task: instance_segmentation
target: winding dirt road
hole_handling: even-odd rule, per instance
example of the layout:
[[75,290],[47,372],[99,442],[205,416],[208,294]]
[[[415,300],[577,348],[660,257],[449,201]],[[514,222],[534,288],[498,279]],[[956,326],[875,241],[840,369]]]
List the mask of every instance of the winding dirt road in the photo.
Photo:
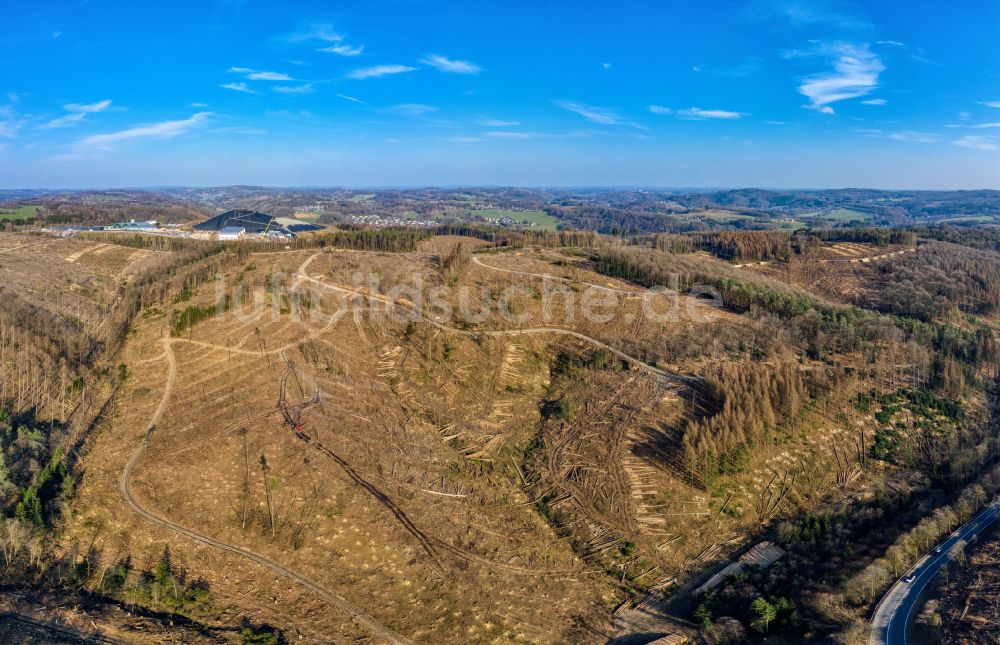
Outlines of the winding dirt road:
[[[259,553],[214,539],[172,521],[142,506],[132,493],[130,483],[133,471],[146,450],[151,436],[162,418],[175,386],[177,375],[177,363],[172,346],[172,342],[186,342],[218,349],[226,349],[207,343],[179,338],[163,339],[164,352],[156,358],[168,360],[168,374],[163,396],[147,427],[146,435],[123,469],[119,483],[119,489],[128,507],[134,512],[151,522],[194,541],[244,558],[258,564],[307,588],[343,612],[379,639],[399,645],[413,645],[413,641],[395,632],[350,602],[317,583]],[[595,338],[570,330],[552,327],[545,327],[476,332],[454,328],[423,316],[419,311],[407,308],[434,326],[444,331],[472,338],[480,336],[516,336],[549,334],[570,336],[605,350],[653,375],[667,380],[681,382],[696,382],[697,378],[661,369],[627,354]],[[316,253],[308,258],[298,269],[298,278],[335,291],[373,299],[395,306],[403,306],[386,298],[326,283],[307,274],[308,267],[321,253]],[[606,291],[627,294],[639,293],[551,276],[513,271],[489,266],[472,257],[477,264],[491,270],[577,283]],[[307,339],[317,337],[329,329],[339,318],[339,314],[328,325],[310,334]],[[265,352],[269,354],[281,352],[302,342],[297,342]],[[253,354],[259,352],[246,350],[232,350]]]
[[144,438],[123,469],[119,484],[120,491],[127,505],[132,511],[153,523],[199,543],[246,558],[276,573],[294,581],[313,592],[346,614],[376,637],[397,645],[414,645],[413,641],[395,632],[350,602],[302,575],[258,553],[211,538],[154,513],[141,505],[131,493],[130,481],[133,470],[145,451],[150,437],[161,418],[175,386],[177,371],[176,359],[171,346],[174,339],[164,339],[165,353],[169,365],[167,381],[163,397],[149,424]]
[[652,292],[647,290],[643,291],[636,291],[624,290],[568,278],[559,277],[549,274],[542,274],[508,269],[492,266],[483,262],[478,255],[472,255],[471,258],[474,263],[489,270],[511,274],[520,275],[561,282],[582,285],[595,289],[607,292],[633,296],[638,296],[645,295]]
[[[328,289],[375,300],[393,306],[399,307],[418,315],[420,319],[445,332],[466,336],[473,339],[482,336],[498,337],[553,334],[571,336],[597,347],[603,349],[653,375],[667,380],[689,384],[700,382],[700,378],[661,369],[623,352],[597,339],[575,331],[554,327],[542,327],[487,331],[469,331],[446,325],[426,316],[418,310],[382,296],[327,283],[307,274],[308,266],[322,253],[316,253],[308,258],[299,268],[298,278],[321,286]],[[479,265],[489,269],[515,273],[519,273],[493,267],[483,264]],[[577,283],[610,290],[612,288],[580,282]]]

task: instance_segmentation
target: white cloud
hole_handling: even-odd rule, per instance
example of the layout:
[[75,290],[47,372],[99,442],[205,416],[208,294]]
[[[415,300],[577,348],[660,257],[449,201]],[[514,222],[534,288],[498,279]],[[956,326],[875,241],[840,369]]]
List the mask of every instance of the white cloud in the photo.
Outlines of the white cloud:
[[110,133],[94,135],[84,138],[78,143],[78,147],[106,149],[118,143],[148,139],[167,139],[182,135],[194,129],[206,121],[211,114],[210,112],[199,112],[186,119],[161,122],[133,127],[125,130]]
[[108,108],[112,102],[110,99],[106,99],[90,104],[82,104],[74,103],[65,105],[64,108],[69,111],[77,113],[93,113],[100,112]]
[[99,113],[111,106],[112,102],[109,98],[95,103],[87,104],[71,103],[63,106],[69,114],[59,117],[39,126],[40,129],[54,129],[58,128],[69,127],[84,120],[88,114]]
[[492,128],[513,127],[521,124],[520,122],[512,120],[505,120],[488,117],[483,117],[477,122],[481,125]]
[[286,35],[283,39],[289,42],[295,43],[316,40],[327,42],[338,42],[344,39],[342,35],[333,30],[332,26],[328,24],[316,24],[302,31]]
[[741,119],[745,114],[740,112],[716,109],[705,109],[698,107],[694,107],[677,110],[667,107],[656,105],[650,105],[647,110],[653,114],[662,115],[675,115],[681,118],[691,120],[707,120],[711,119],[720,120],[734,120]]
[[842,28],[859,29],[868,29],[872,26],[867,19],[852,14],[847,7],[841,7],[836,3],[823,0],[783,0],[779,2],[768,3],[778,14],[785,18],[796,27],[807,27],[817,24],[832,24]]
[[601,64],[601,67],[606,70],[611,69],[613,64],[609,62],[605,62]]
[[299,95],[312,93],[314,91],[312,82],[300,85],[292,86],[273,86],[271,89],[276,92],[291,95]]
[[232,82],[234,83],[221,84],[220,87],[231,90],[245,93],[256,94],[257,92],[248,87],[246,83],[242,82]]
[[429,54],[421,60],[421,63],[434,67],[443,72],[463,74],[477,74],[482,71],[482,68],[476,64],[468,61],[451,59],[437,54]]
[[248,80],[257,81],[291,81],[295,79],[284,73],[269,71],[260,71],[242,67],[231,67],[229,71],[235,73],[243,74]]
[[892,140],[913,143],[936,143],[941,136],[936,134],[909,130],[888,133],[886,137]]
[[358,104],[370,107],[370,104],[362,100],[355,97],[343,94],[338,93],[336,96],[345,100]]
[[188,105],[191,107],[200,109],[209,107],[208,104],[201,102],[193,102]]
[[8,105],[6,106],[0,106],[0,137],[13,138],[24,123],[16,117],[13,106]]
[[980,104],[988,107],[1000,109],[1000,101],[982,101],[984,102],[980,102]]
[[547,138],[553,136],[549,134],[537,132],[525,131],[488,131],[483,133],[483,136],[492,138],[501,139],[524,140],[542,138]]
[[76,113],[71,113],[54,119],[46,123],[39,125],[38,128],[43,130],[50,129],[55,129],[73,126],[77,123],[84,120],[87,114],[82,112],[78,112]]
[[808,77],[803,80],[798,91],[810,100],[810,104],[806,106],[826,114],[834,114],[831,104],[844,100],[866,96],[878,87],[879,74],[886,68],[877,55],[871,52],[868,45],[839,42],[820,46],[812,51],[804,52],[790,52],[790,57],[818,55],[832,59],[833,70]]
[[872,99],[861,101],[862,104],[874,106],[883,106],[887,104],[887,99],[877,98],[876,99]]
[[346,44],[342,44],[318,49],[317,51],[351,57],[359,55],[363,52],[365,46],[353,46]]
[[927,144],[939,142],[941,138],[939,134],[910,130],[906,130],[890,132],[875,128],[867,128],[863,129],[853,129],[857,133],[872,137],[910,143],[916,143]]
[[590,122],[606,125],[616,125],[622,123],[619,115],[614,111],[607,108],[591,106],[584,104],[563,100],[558,100],[553,103],[561,108],[578,114]]
[[1000,149],[1000,146],[984,137],[978,136],[966,136],[953,141],[953,144],[957,146],[975,150],[986,151],[995,151]]
[[975,129],[989,129],[996,128],[1000,127],[1000,122],[989,122],[987,123],[981,123],[972,125],[967,127]]
[[414,103],[404,103],[395,105],[384,109],[385,111],[408,116],[420,116],[436,112],[438,108],[429,105]]
[[415,71],[416,68],[404,65],[379,65],[371,67],[365,68],[355,70],[347,74],[347,78],[357,80],[372,78]]
[[734,111],[714,109],[704,109],[696,107],[678,110],[676,114],[682,118],[693,120],[704,120],[708,119],[729,120],[734,120],[741,119],[745,114]]

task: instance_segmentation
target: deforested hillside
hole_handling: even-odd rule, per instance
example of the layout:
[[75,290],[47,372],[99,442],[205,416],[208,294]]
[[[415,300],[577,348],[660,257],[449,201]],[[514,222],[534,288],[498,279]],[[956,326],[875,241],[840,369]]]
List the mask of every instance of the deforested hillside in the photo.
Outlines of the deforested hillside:
[[[965,301],[924,315],[826,295],[817,282],[789,279],[793,262],[821,276],[855,265],[878,296],[876,272],[938,261],[940,241],[910,248],[868,237],[850,242],[788,237],[788,256],[746,265],[713,257],[702,238],[679,236],[608,237],[451,227],[434,232],[350,229],[279,244],[216,244],[128,234],[61,239],[16,237],[47,255],[9,255],[31,270],[17,274],[17,294],[67,292],[32,302],[47,322],[34,328],[17,324],[14,306],[6,311],[7,410],[0,439],[8,465],[4,494],[12,529],[28,531],[7,578],[22,585],[45,579],[51,594],[74,584],[106,602],[130,603],[204,627],[325,641],[376,638],[392,642],[601,642],[652,632],[759,640],[758,597],[778,609],[768,632],[793,640],[820,640],[852,627],[884,581],[871,582],[886,551],[937,509],[948,506],[1000,453],[991,415],[998,351],[988,311],[988,280],[974,289],[971,275],[992,261],[988,250],[970,253],[966,273],[937,297]],[[739,556],[761,566],[736,579],[712,575]],[[772,238],[723,238],[734,249]]]
[[957,313],[993,315],[1000,304],[1000,258],[995,252],[973,249],[952,243],[931,241],[921,246],[919,253],[897,258],[879,265],[875,279],[881,282],[877,306],[885,311],[924,320],[941,319]]

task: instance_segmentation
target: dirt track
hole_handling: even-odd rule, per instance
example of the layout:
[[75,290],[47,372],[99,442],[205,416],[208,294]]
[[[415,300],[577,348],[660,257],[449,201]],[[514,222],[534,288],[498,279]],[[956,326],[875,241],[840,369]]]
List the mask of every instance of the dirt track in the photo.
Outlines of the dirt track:
[[[618,350],[599,340],[581,333],[566,329],[551,327],[526,328],[510,330],[486,331],[468,331],[445,325],[425,316],[419,311],[384,297],[325,283],[309,275],[306,270],[311,262],[321,254],[317,253],[309,257],[300,267],[298,273],[299,279],[308,281],[332,290],[373,299],[388,304],[406,309],[420,316],[422,320],[443,331],[466,336],[473,339],[480,336],[502,337],[511,336],[553,334],[558,335],[568,335],[610,352],[647,372],[664,379],[677,382],[688,383],[698,382],[699,378],[663,370]],[[509,272],[503,269],[496,269],[487,265],[479,264],[488,269]],[[599,288],[610,289],[587,283],[582,284]]]
[[174,339],[164,339],[165,354],[169,364],[168,376],[163,397],[147,428],[146,435],[123,469],[119,485],[121,494],[132,511],[152,522],[195,541],[248,559],[292,580],[309,589],[342,611],[377,637],[398,645],[412,645],[413,641],[396,633],[345,599],[303,576],[258,553],[228,544],[200,534],[188,528],[175,523],[142,507],[132,495],[129,484],[132,472],[147,447],[149,438],[163,414],[174,388],[177,372],[176,360],[171,345]]
[[[208,537],[157,514],[141,505],[132,494],[130,484],[132,473],[148,446],[150,437],[164,414],[175,387],[177,375],[177,362],[171,345],[175,342],[185,342],[217,349],[230,349],[208,343],[180,338],[163,339],[164,352],[153,360],[165,358],[168,362],[168,374],[163,396],[148,424],[146,435],[123,469],[119,483],[120,492],[131,510],[153,523],[197,542],[243,557],[302,585],[342,611],[378,638],[390,643],[409,644],[413,642],[397,633],[345,599],[313,581],[258,553]],[[696,378],[663,370],[618,350],[597,339],[571,330],[549,327],[477,332],[454,328],[424,317],[426,322],[444,331],[472,338],[479,336],[492,336],[497,337],[552,334],[570,336],[605,350],[659,378],[670,381],[691,382]],[[305,260],[298,270],[298,278],[339,292],[371,298],[399,306],[385,298],[325,283],[308,275],[307,267],[320,254],[316,253]],[[437,548],[442,548],[460,557],[468,557],[443,542],[420,534],[422,547],[437,561]],[[333,320],[324,328],[314,331],[304,339],[266,352],[270,354],[280,353],[304,341],[321,335],[337,321]],[[596,288],[623,293],[632,293],[598,285],[590,285]],[[233,349],[241,353],[258,355],[257,351]],[[483,264],[479,265],[491,270],[507,271]],[[340,462],[334,454],[327,455]],[[316,445],[324,453],[329,452]],[[351,475],[349,465],[346,469]]]
[[595,284],[572,279],[559,277],[549,274],[541,274],[494,267],[483,262],[478,255],[472,255],[471,258],[474,263],[489,270],[555,281],[582,285],[607,292],[633,296],[643,295],[650,292],[646,291],[636,291],[624,290]]

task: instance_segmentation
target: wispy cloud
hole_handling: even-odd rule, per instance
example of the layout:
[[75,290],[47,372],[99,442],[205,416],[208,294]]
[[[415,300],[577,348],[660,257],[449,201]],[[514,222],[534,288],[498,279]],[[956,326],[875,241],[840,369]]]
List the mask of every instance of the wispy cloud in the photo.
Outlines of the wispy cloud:
[[350,79],[360,80],[415,71],[416,68],[404,65],[393,64],[391,65],[380,65],[358,69],[348,73],[346,77]]
[[211,114],[210,112],[199,112],[186,119],[160,122],[138,126],[115,132],[89,136],[79,141],[77,145],[80,148],[108,149],[119,143],[151,139],[167,139],[176,137],[192,131],[207,120]]
[[348,95],[338,93],[336,96],[347,101],[361,105],[370,107],[370,104],[358,98]]
[[1000,109],[1000,101],[981,101],[980,104],[988,107]]
[[221,84],[220,87],[231,90],[245,93],[256,94],[257,92],[250,88],[246,83],[242,82],[233,82],[231,83]]
[[858,30],[871,29],[871,23],[866,19],[855,14],[834,0],[771,0],[765,4],[794,27],[807,28],[823,24]]
[[478,123],[483,126],[493,128],[512,127],[520,125],[520,122],[512,120],[506,120],[489,117],[483,117],[479,119]]
[[969,149],[984,151],[997,151],[1000,147],[996,143],[984,137],[969,135],[953,141],[953,145]]
[[511,131],[503,130],[501,131],[488,131],[483,133],[483,136],[491,138],[500,139],[525,140],[543,138],[550,138],[556,135],[541,132],[523,131]]
[[675,115],[680,118],[690,120],[737,120],[742,118],[746,115],[741,112],[717,109],[706,109],[698,107],[694,107],[676,110],[669,107],[657,105],[650,105],[647,110],[653,114],[662,115]]
[[300,95],[314,93],[313,83],[304,83],[306,84],[291,86],[286,85],[280,86],[274,86],[271,88],[273,91],[289,95]]
[[686,109],[678,110],[677,115],[682,118],[694,120],[719,119],[722,120],[732,120],[741,119],[744,115],[743,113],[729,110],[711,109],[705,109],[697,107],[692,107]]
[[591,122],[606,125],[617,125],[621,123],[621,117],[613,110],[608,108],[592,106],[566,100],[555,100],[554,104],[563,109],[577,114]]
[[908,130],[886,133],[886,138],[897,141],[912,143],[921,143],[926,144],[931,143],[935,143],[940,140],[940,135],[937,134]]
[[863,129],[854,129],[857,133],[872,137],[910,143],[929,144],[941,141],[941,135],[935,133],[931,133],[912,130],[888,131],[872,128],[865,128]]
[[479,65],[468,61],[452,59],[436,54],[429,54],[420,61],[422,63],[438,69],[438,70],[450,73],[467,74],[477,74],[483,70]]
[[303,30],[287,34],[281,38],[287,42],[296,43],[319,40],[325,42],[338,42],[343,40],[343,36],[334,30],[331,25],[325,24],[314,24]]
[[806,107],[817,110],[825,114],[834,114],[831,104],[841,101],[866,96],[878,87],[879,74],[886,68],[877,55],[872,52],[867,44],[856,44],[839,42],[821,45],[809,51],[789,52],[787,57],[820,56],[831,59],[833,70],[807,77],[803,80],[798,91],[811,101]]
[[[21,128],[23,124],[22,120],[18,118],[15,113],[15,109],[13,105],[4,105],[0,107],[0,137],[9,138],[13,138]],[[16,96],[9,95],[12,101],[16,101]]]
[[359,55],[364,51],[364,46],[353,46],[346,44],[341,44],[318,49],[317,51],[336,54],[342,56],[350,57]]
[[225,126],[211,129],[210,132],[217,133],[256,136],[268,135],[268,131],[261,128],[246,126]]
[[234,73],[243,74],[248,80],[255,81],[291,81],[296,80],[285,73],[270,71],[260,71],[243,67],[231,67],[229,71]]
[[102,112],[112,105],[110,98],[90,104],[81,104],[75,103],[63,105],[64,109],[69,113],[61,117],[59,117],[39,126],[40,129],[52,129],[68,127],[72,126],[84,120],[88,114],[92,114]]
[[883,106],[887,104],[887,100],[882,98],[877,98],[861,101],[861,103],[865,105],[876,106]]
[[421,116],[436,112],[438,108],[428,105],[416,103],[403,103],[384,108],[384,111],[397,114],[409,116]]

